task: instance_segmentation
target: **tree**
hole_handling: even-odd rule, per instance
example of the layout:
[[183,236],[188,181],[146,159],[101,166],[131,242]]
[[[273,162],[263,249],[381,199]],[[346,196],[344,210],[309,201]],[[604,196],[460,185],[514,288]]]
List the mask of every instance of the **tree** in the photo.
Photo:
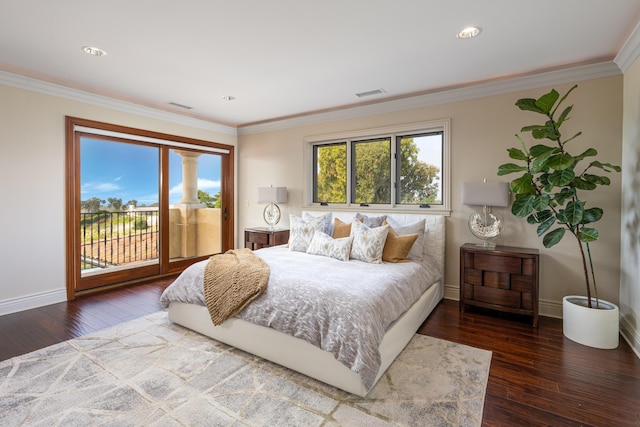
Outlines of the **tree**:
[[317,177],[317,187],[316,201],[321,202],[346,203],[346,176],[347,172],[346,161],[346,144],[336,144],[332,145],[322,146],[317,148],[317,160],[318,164]]
[[84,201],[81,201],[81,209],[86,211],[89,212],[95,212],[99,211],[102,206],[105,202],[106,201],[95,197],[92,198]]
[[127,207],[133,205],[131,206],[137,207],[137,205],[138,201],[135,199],[131,199],[133,200],[129,200],[125,205]]
[[[355,203],[376,203],[387,204],[391,202],[391,170],[390,141],[386,139],[355,143]],[[400,203],[409,204],[438,203],[437,196],[440,184],[438,180],[439,167],[418,160],[419,149],[413,138],[403,138],[400,143]],[[315,202],[346,203],[346,182],[347,174],[346,153],[347,147],[345,143],[317,147],[317,169],[316,186],[317,191]]]
[[211,196],[208,192],[198,189],[197,196],[201,203],[205,204],[209,208],[221,208],[221,193],[220,191],[213,196]]
[[111,207],[114,211],[118,211],[122,210],[123,205],[122,200],[123,199],[119,198],[112,197],[107,199],[108,203],[109,203],[108,207]]
[[400,189],[401,203],[406,204],[427,204],[439,202],[437,196],[439,188],[438,175],[440,171],[438,167],[418,160],[418,148],[412,138],[403,138],[401,141],[401,172]]

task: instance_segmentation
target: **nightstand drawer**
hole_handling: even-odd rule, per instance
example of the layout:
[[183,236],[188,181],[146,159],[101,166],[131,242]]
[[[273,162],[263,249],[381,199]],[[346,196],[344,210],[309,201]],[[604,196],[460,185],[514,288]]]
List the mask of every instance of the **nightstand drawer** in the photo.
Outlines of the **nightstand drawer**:
[[533,326],[537,327],[538,321],[538,266],[539,260],[538,251],[533,249],[498,246],[494,249],[489,249],[470,244],[465,244],[460,249],[460,311],[464,312],[466,306],[474,306],[517,314],[532,316]]
[[269,243],[269,239],[270,235],[266,233],[260,233],[250,232],[252,233],[247,233],[247,237],[246,241],[249,242],[263,244],[265,245]]
[[287,243],[289,236],[289,229],[272,229],[261,227],[257,228],[251,228],[245,229],[245,247],[254,250],[283,244]]
[[481,270],[488,270],[496,272],[500,272],[516,274],[520,274],[522,270],[521,265],[521,260],[520,258],[482,254],[474,254],[474,268]]

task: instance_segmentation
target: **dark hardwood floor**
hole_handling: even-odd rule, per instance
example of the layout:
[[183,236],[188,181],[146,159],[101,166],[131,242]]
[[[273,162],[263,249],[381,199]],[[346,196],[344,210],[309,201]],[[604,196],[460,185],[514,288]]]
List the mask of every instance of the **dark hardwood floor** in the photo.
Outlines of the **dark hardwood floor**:
[[[442,301],[420,329],[420,333],[488,350],[493,352],[484,410],[483,426],[640,426],[640,361],[622,339],[617,350],[598,350],[575,344],[562,336],[562,320],[541,317],[538,329],[532,328],[528,320],[497,313],[474,310],[459,314],[457,301]],[[0,317],[0,361],[158,311],[160,294],[174,278],[170,277],[149,283],[82,296],[73,301],[57,304]]]

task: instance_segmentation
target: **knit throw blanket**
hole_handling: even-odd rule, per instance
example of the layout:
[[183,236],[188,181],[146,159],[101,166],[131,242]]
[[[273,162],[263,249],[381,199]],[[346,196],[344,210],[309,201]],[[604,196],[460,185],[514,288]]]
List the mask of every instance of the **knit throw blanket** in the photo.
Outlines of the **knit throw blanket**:
[[207,307],[214,325],[220,325],[227,319],[235,315],[256,298],[266,289],[270,273],[269,266],[249,249],[230,250],[223,254],[212,256],[206,266],[204,276],[204,294]]

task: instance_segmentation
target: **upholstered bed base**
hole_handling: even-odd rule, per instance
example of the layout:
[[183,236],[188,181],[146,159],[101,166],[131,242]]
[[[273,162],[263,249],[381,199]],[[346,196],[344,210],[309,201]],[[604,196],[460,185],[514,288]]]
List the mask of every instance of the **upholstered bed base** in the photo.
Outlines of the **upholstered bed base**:
[[[365,396],[368,392],[361,383],[359,376],[334,358],[332,354],[302,340],[270,328],[253,324],[237,318],[229,319],[219,326],[214,326],[206,307],[192,304],[172,302],[169,308],[169,320],[227,344],[276,363],[341,389],[360,396]],[[432,285],[413,306],[389,326],[380,346],[382,363],[376,378],[376,383],[413,336],[416,331],[443,297],[443,284],[439,282]]]

